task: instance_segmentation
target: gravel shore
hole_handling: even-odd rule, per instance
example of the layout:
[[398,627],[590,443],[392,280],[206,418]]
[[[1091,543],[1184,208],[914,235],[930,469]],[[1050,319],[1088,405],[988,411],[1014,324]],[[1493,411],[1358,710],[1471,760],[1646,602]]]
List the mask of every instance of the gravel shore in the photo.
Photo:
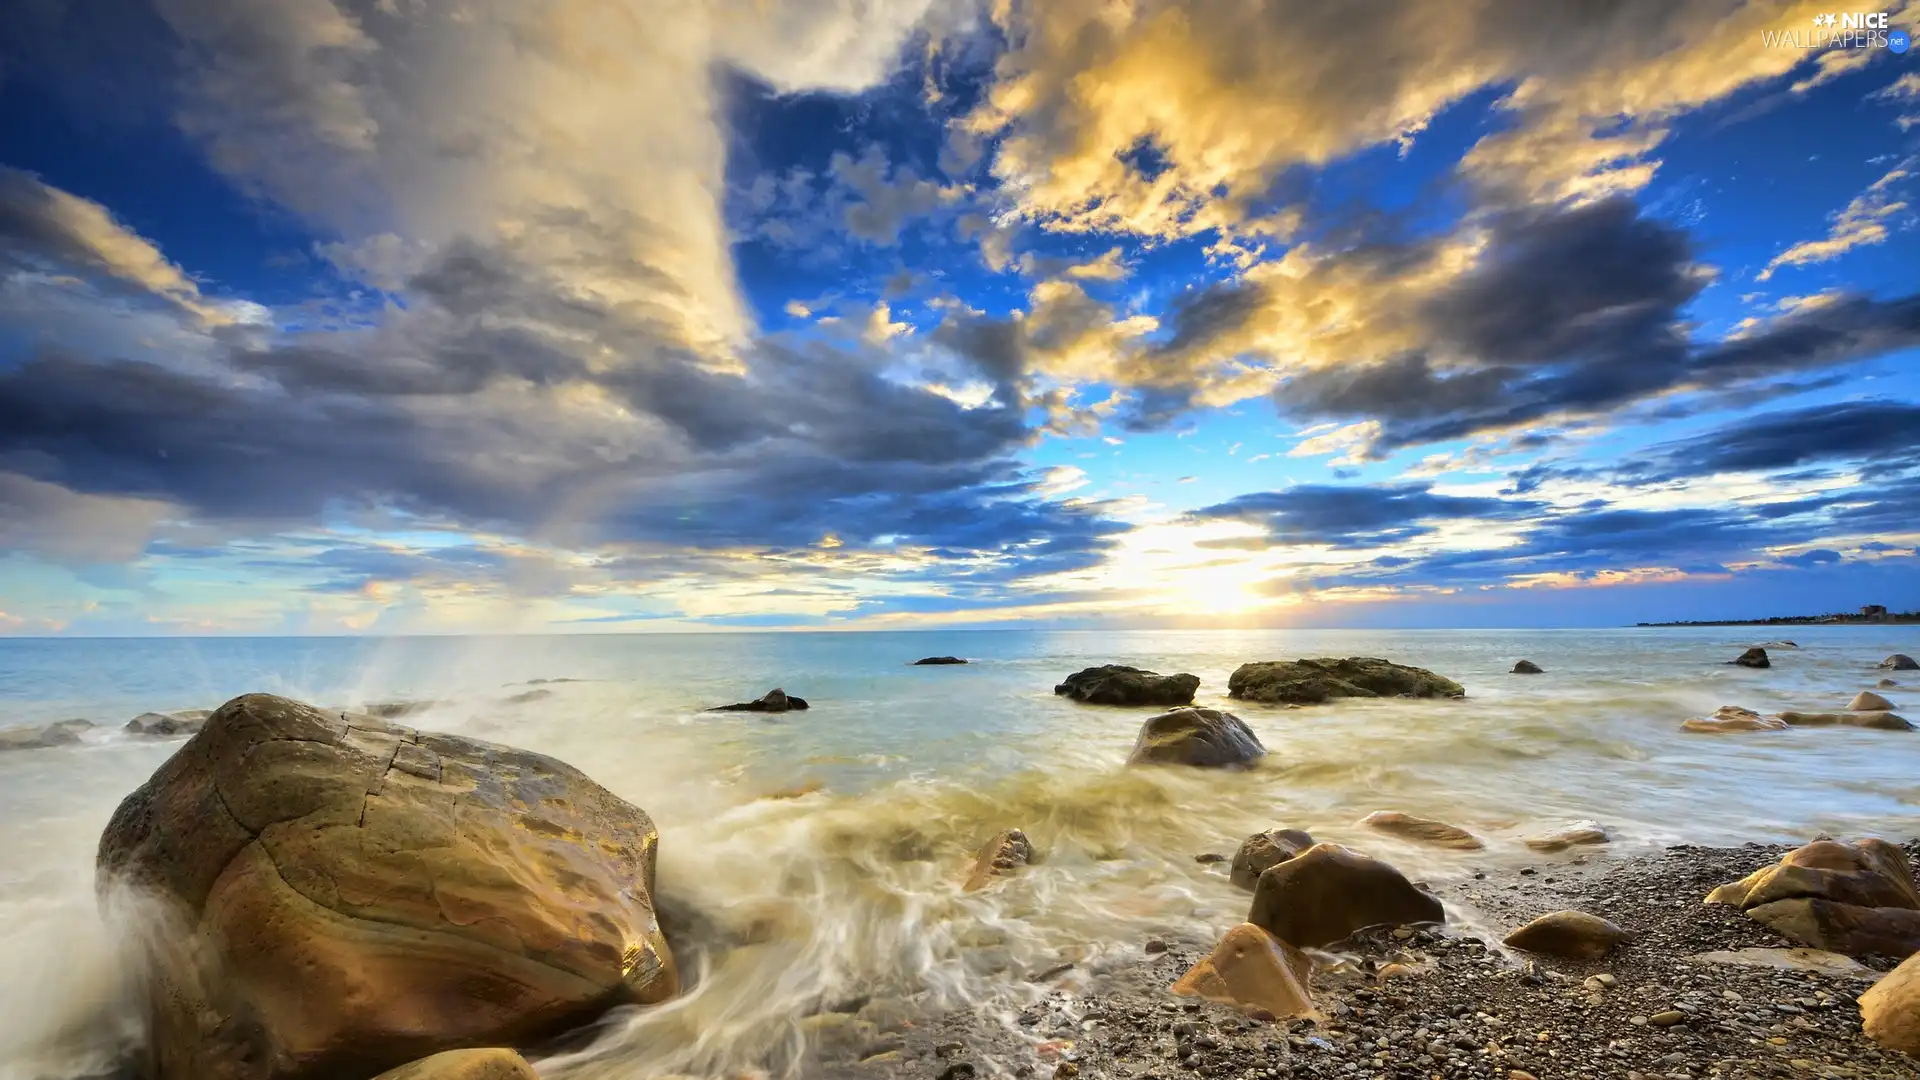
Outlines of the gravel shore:
[[[1855,999],[1896,959],[1868,957],[1850,971],[1783,969],[1696,959],[1702,953],[1792,946],[1731,908],[1703,905],[1707,891],[1779,859],[1789,848],[1749,845],[1730,849],[1687,847],[1625,857],[1594,854],[1487,873],[1441,892],[1457,922],[1442,930],[1386,929],[1366,932],[1320,960],[1311,985],[1322,1019],[1257,1023],[1230,1007],[1173,997],[1165,988],[1212,949],[1212,941],[1142,942],[1138,957],[1107,971],[1040,974],[1056,988],[1017,1016],[951,1015],[888,1032],[836,1061],[821,1061],[816,1074],[954,1080],[991,1076],[1168,1080],[1189,1074],[1255,1080],[1284,1077],[1599,1078],[1807,1077],[1920,1078],[1920,1061],[1879,1048],[1863,1036]],[[1531,956],[1501,947],[1498,936],[1541,914],[1566,907],[1601,915],[1635,933],[1635,940],[1603,961],[1582,962]]]

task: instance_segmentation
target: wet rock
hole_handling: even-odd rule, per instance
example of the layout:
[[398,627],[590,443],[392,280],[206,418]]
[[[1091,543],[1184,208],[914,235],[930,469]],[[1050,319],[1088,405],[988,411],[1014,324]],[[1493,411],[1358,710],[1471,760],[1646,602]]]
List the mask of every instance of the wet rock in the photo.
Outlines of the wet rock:
[[1916,662],[1912,657],[1905,654],[1895,654],[1888,657],[1878,665],[1881,669],[1896,670],[1920,670],[1920,662]]
[[1882,678],[1876,684],[1876,689],[1886,689],[1895,688],[1900,685],[1897,681],[1889,678]]
[[648,816],[559,761],[507,747],[400,727],[370,716],[345,717],[265,694],[231,700],[116,811],[101,838],[96,875],[102,893],[129,886],[151,895],[179,930],[151,937],[144,962],[152,1080],[303,1080],[371,1074],[453,1048],[526,1043],[577,1027],[615,1005],[660,1002],[676,993],[679,978],[651,904],[658,833]]
[[40,727],[28,727],[0,730],[0,751],[43,749],[75,744],[81,741],[81,733],[95,726],[89,721],[81,719],[72,719]]
[[1757,967],[1831,975],[1860,975],[1870,973],[1869,969],[1845,955],[1816,949],[1751,947],[1741,949],[1700,953],[1688,957],[1689,961],[1726,966]]
[[1317,704],[1341,698],[1412,697],[1464,697],[1464,689],[1457,683],[1424,669],[1395,664],[1381,659],[1356,657],[1343,659],[1327,658],[1245,663],[1229,679],[1229,697],[1271,704]]
[[809,708],[808,702],[802,698],[786,694],[783,689],[775,688],[753,702],[737,703],[713,708],[707,711],[741,711],[779,713],[795,710],[805,710]]
[[1030,863],[1032,859],[1032,846],[1027,836],[1020,829],[1008,829],[997,834],[979,850],[963,889],[967,892],[979,891],[1001,878]]
[[1568,959],[1601,959],[1632,937],[1627,931],[1606,919],[1580,911],[1563,910],[1540,917],[1514,931],[1504,939],[1504,944],[1515,949]]
[[1392,866],[1337,845],[1320,842],[1299,855],[1263,871],[1257,883],[1248,920],[1296,947],[1313,948],[1341,940],[1361,929],[1379,925],[1407,925],[1445,922],[1444,908],[1438,899],[1416,887]]
[[146,712],[132,719],[123,727],[126,732],[143,736],[164,737],[193,734],[199,730],[211,714],[209,710],[188,710],[174,713]]
[[1173,994],[1235,1005],[1247,1011],[1259,1010],[1273,1018],[1308,1016],[1315,1012],[1307,985],[1313,964],[1303,953],[1252,923],[1242,923],[1229,930],[1210,954],[1170,986]]
[[1295,857],[1315,844],[1314,840],[1306,831],[1291,829],[1272,829],[1248,837],[1240,846],[1233,858],[1230,870],[1231,883],[1247,891],[1254,891],[1261,874],[1271,867]]
[[1186,673],[1167,675],[1123,665],[1105,665],[1076,672],[1055,687],[1055,693],[1083,703],[1126,706],[1141,705],[1173,706],[1190,704],[1200,682],[1199,677]]
[[1215,864],[1228,861],[1228,857],[1219,853],[1208,852],[1199,854],[1193,857],[1195,862],[1205,865]]
[[1770,641],[1761,643],[1759,647],[1771,649],[1796,649],[1800,647],[1795,642],[1788,640],[1781,640],[1779,641]]
[[1729,663],[1744,667],[1762,669],[1770,667],[1770,659],[1765,649],[1758,647],[1747,648],[1739,657]]
[[537,1075],[522,1056],[510,1049],[494,1048],[490,1049],[467,1049],[448,1051],[381,1073],[373,1080],[538,1080]]
[[1128,760],[1128,764],[1171,764],[1215,768],[1247,765],[1265,755],[1264,747],[1248,726],[1232,714],[1209,708],[1188,707],[1174,710],[1151,718],[1144,723]]
[[969,662],[965,659],[953,656],[936,656],[923,658],[914,662],[914,666],[933,666],[964,665]]
[[1808,947],[1851,955],[1880,954],[1904,957],[1920,950],[1920,895],[1904,853],[1896,846],[1875,838],[1849,844],[1823,839],[1791,851],[1777,864],[1762,869],[1737,882],[1715,888],[1706,898],[1706,903],[1732,905],[1786,938]]
[[1377,811],[1362,819],[1361,824],[1392,835],[1430,845],[1457,850],[1481,850],[1485,846],[1480,840],[1464,830],[1446,823],[1393,811]]
[[1853,698],[1847,707],[1849,711],[1862,712],[1884,712],[1893,710],[1898,706],[1880,694],[1870,691],[1862,691]]
[[1519,674],[1541,674],[1545,671],[1531,660],[1521,659],[1515,663],[1510,673]]
[[1784,720],[1772,717],[1764,717],[1753,711],[1739,706],[1722,706],[1710,717],[1688,719],[1682,723],[1681,730],[1698,733],[1721,733],[1755,731],[1782,731],[1788,726]]
[[1789,726],[1851,726],[1878,730],[1913,731],[1913,724],[1902,717],[1887,711],[1832,713],[1811,713],[1792,711],[1785,711],[1780,714],[1780,721]]
[[1920,954],[1909,958],[1859,997],[1859,1005],[1865,1034],[1882,1046],[1920,1058]]
[[374,716],[383,719],[394,719],[426,711],[434,707],[436,702],[425,700],[401,700],[369,704],[358,710],[359,714]]
[[1608,843],[1610,838],[1602,826],[1595,821],[1580,821],[1572,824],[1556,832],[1526,839],[1525,844],[1530,849],[1545,853],[1556,853],[1574,846],[1599,845]]

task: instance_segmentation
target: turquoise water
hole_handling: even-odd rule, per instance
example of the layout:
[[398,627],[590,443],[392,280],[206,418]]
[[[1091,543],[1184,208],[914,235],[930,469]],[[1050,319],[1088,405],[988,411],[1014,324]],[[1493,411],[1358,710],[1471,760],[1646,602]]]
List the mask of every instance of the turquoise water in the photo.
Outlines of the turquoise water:
[[[712,940],[684,944],[705,975],[697,989],[669,1008],[617,1019],[590,1049],[541,1065],[549,1076],[714,1075],[797,1060],[810,1002],[877,991],[940,1004],[1009,1007],[1031,990],[1014,975],[1072,958],[1088,970],[1157,932],[1207,933],[1243,915],[1245,900],[1194,853],[1230,850],[1242,834],[1281,823],[1362,847],[1432,881],[1503,863],[1537,861],[1522,838],[1575,819],[1602,821],[1619,853],[1670,842],[1786,841],[1819,832],[1920,835],[1920,735],[1835,728],[1718,736],[1680,733],[1680,721],[1730,703],[1762,711],[1838,709],[1885,674],[1874,666],[1890,652],[1920,653],[1920,627],[1723,628],[1660,630],[802,633],[457,639],[0,640],[0,727],[83,717],[102,725],[77,746],[0,754],[0,1004],[0,1078],[83,1074],[124,1040],[130,1013],[91,889],[92,847],[113,806],[179,744],[132,739],[116,729],[139,711],[212,707],[241,692],[266,690],[340,708],[403,700],[434,703],[402,722],[519,745],[563,758],[651,813],[661,826],[661,892],[713,923]],[[1260,769],[1232,774],[1122,768],[1145,711],[1079,706],[1051,694],[1061,676],[1107,661],[1200,675],[1199,704],[1227,707],[1247,721],[1271,751]],[[1365,654],[1430,668],[1466,685],[1466,700],[1349,702],[1304,710],[1250,706],[1225,700],[1226,677],[1242,661]],[[968,851],[996,830],[1023,827],[1046,857],[1014,885],[983,895],[957,890]],[[1468,855],[1414,847],[1357,829],[1358,818],[1383,808],[1441,818],[1482,835],[1489,849]],[[811,710],[774,717],[702,712],[779,686],[812,702]],[[1743,647],[1790,637],[1766,672],[1725,665]],[[915,658],[947,653],[972,659],[966,667],[911,667]],[[1920,680],[1895,673],[1894,701],[1920,696]],[[1548,669],[1541,677],[1506,674],[1521,656]],[[766,795],[817,784],[818,792],[785,800]]]

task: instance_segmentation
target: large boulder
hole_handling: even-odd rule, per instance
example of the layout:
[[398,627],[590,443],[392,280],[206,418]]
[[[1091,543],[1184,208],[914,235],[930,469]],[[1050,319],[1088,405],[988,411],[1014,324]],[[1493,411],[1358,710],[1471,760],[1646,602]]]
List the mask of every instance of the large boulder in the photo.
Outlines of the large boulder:
[[1574,910],[1562,910],[1539,917],[1509,934],[1502,942],[1509,947],[1529,952],[1569,959],[1601,959],[1632,937],[1630,933],[1607,919]]
[[1075,672],[1055,687],[1055,693],[1084,703],[1131,706],[1137,705],[1170,706],[1190,704],[1200,682],[1199,677],[1186,673],[1167,675],[1123,665],[1105,665]]
[[1217,768],[1247,765],[1265,755],[1264,747],[1246,724],[1232,714],[1209,708],[1187,707],[1157,715],[1144,722],[1128,760],[1128,764],[1170,764]]
[[42,749],[75,744],[81,741],[81,733],[95,726],[85,719],[73,719],[38,727],[29,727],[0,730],[0,751]]
[[1362,929],[1379,925],[1410,925],[1445,922],[1444,908],[1439,900],[1414,885],[1392,866],[1335,844],[1319,843],[1299,855],[1269,868],[1259,878],[1247,920],[1298,948],[1319,947],[1339,941]]
[[152,1080],[320,1080],[368,1075],[460,1046],[523,1045],[587,1022],[614,1005],[661,1002],[677,992],[678,974],[652,908],[657,831],[647,815],[558,760],[497,745],[401,727],[370,716],[331,714],[277,696],[248,695],[229,702],[117,809],[100,840],[97,876],[103,896],[130,889],[145,894],[175,932],[154,935],[145,962]]
[[1451,824],[1393,811],[1376,811],[1363,818],[1360,824],[1398,837],[1430,845],[1458,850],[1481,850],[1485,845],[1470,833]]
[[1241,923],[1227,932],[1210,955],[1199,962],[1170,987],[1171,993],[1232,1005],[1252,1013],[1262,1013],[1270,1020],[1314,1015],[1308,985],[1312,961],[1299,950],[1252,923]]
[[1747,649],[1738,657],[1729,663],[1735,665],[1750,668],[1766,669],[1770,667],[1770,659],[1765,649],[1760,647],[1752,647]]
[[537,1075],[521,1055],[510,1049],[489,1048],[447,1051],[380,1074],[375,1080],[538,1080]]
[[190,735],[198,731],[212,713],[207,710],[186,710],[170,713],[148,712],[135,717],[124,726],[125,731],[132,734],[154,737],[168,737]]
[[1851,700],[1848,706],[1848,711],[1869,712],[1884,712],[1893,710],[1897,707],[1894,703],[1885,697],[1872,691],[1862,691]]
[[1920,954],[1915,954],[1878,981],[1858,999],[1865,1034],[1884,1047],[1920,1058]]
[[977,852],[968,877],[963,886],[965,892],[974,892],[983,889],[997,880],[1032,862],[1032,846],[1024,832],[1018,829],[1009,829],[996,834]]
[[1353,657],[1257,662],[1241,665],[1229,678],[1229,696],[1237,699],[1276,704],[1318,704],[1340,698],[1415,697],[1462,697],[1465,690],[1457,683],[1424,669],[1405,666],[1374,658]]
[[1316,843],[1309,833],[1301,830],[1276,828],[1249,836],[1239,847],[1230,865],[1230,880],[1232,884],[1248,891],[1255,890],[1260,875],[1273,866],[1295,857]]
[[1786,725],[1799,727],[1816,726],[1850,726],[1880,730],[1913,731],[1913,724],[1901,716],[1886,711],[1829,713],[1809,713],[1794,711],[1783,711],[1778,718]]
[[1755,731],[1782,731],[1788,726],[1783,720],[1773,717],[1765,717],[1752,710],[1736,706],[1726,705],[1721,707],[1710,717],[1697,717],[1682,721],[1681,730],[1698,733],[1721,733]]
[[1894,670],[1920,670],[1920,662],[1916,662],[1914,658],[1905,654],[1893,654],[1881,662],[1878,666],[1883,669]]
[[783,689],[776,688],[768,692],[760,698],[750,702],[737,703],[713,708],[707,711],[741,711],[779,713],[794,710],[805,710],[809,708],[808,702],[802,698],[786,694]]
[[1849,844],[1823,839],[1789,852],[1779,863],[1709,892],[1706,903],[1733,905],[1779,934],[1808,947],[1851,955],[1906,956],[1920,950],[1920,893],[1902,849],[1876,838]]

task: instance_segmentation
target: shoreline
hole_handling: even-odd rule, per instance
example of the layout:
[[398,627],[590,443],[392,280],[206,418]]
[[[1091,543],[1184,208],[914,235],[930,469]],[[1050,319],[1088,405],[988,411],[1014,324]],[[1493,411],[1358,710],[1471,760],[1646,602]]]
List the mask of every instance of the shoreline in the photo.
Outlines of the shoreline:
[[[1732,908],[1704,904],[1707,891],[1775,862],[1793,846],[1749,844],[1725,849],[1685,845],[1612,857],[1603,852],[1537,859],[1529,866],[1491,870],[1438,890],[1452,921],[1436,929],[1362,931],[1335,952],[1316,952],[1310,992],[1322,1018],[1258,1022],[1232,1006],[1172,996],[1167,987],[1211,951],[1215,941],[1183,938],[1147,943],[1101,970],[1042,971],[1031,979],[1045,996],[1010,1017],[948,1011],[915,1026],[868,1032],[860,1015],[822,1014],[819,1026],[840,1036],[821,1040],[820,1059],[805,1074],[840,1078],[1009,1076],[1039,1080],[1168,1080],[1187,1075],[1264,1080],[1277,1077],[1620,1078],[1627,1080],[1784,1077],[1920,1078],[1920,1061],[1880,1047],[1863,1034],[1855,998],[1898,961],[1870,957],[1849,973],[1748,966],[1695,959],[1699,954],[1795,946]],[[1569,908],[1604,916],[1633,933],[1634,939],[1605,960],[1568,960],[1519,952],[1499,944],[1500,936],[1544,913]],[[1666,1027],[1648,1021],[1664,1013],[1685,1018]],[[1920,858],[1920,838],[1904,843],[1909,858]]]

